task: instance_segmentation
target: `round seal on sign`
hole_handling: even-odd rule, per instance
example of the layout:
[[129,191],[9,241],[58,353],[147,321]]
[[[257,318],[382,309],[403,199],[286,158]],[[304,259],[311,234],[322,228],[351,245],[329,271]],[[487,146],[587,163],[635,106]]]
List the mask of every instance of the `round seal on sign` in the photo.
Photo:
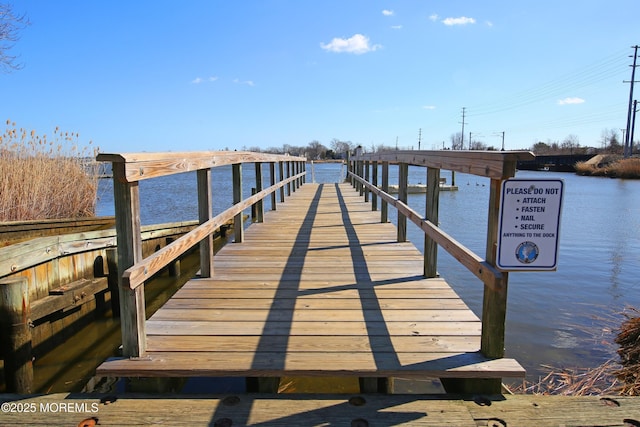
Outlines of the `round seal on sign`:
[[534,262],[537,258],[539,254],[539,250],[538,246],[534,243],[529,241],[525,241],[520,244],[516,249],[515,254],[518,261],[524,264],[528,264]]

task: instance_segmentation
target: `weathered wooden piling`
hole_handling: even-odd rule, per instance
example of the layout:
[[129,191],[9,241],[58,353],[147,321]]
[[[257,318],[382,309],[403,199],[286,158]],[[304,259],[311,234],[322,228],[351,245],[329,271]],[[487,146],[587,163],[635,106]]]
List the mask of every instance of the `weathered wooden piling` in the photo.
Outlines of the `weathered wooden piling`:
[[4,367],[6,387],[8,392],[19,393],[33,393],[33,375],[32,352],[30,322],[30,305],[27,279],[22,277],[0,279],[0,324],[3,328],[0,332],[0,344],[4,352]]

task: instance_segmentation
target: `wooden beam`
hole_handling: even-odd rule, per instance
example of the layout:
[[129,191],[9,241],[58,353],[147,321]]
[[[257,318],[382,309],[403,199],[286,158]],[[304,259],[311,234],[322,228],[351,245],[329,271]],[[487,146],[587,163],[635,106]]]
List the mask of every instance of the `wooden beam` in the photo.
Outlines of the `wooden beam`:
[[[233,204],[239,204],[242,200],[242,165],[239,163],[237,163],[232,165]],[[239,243],[243,242],[244,238],[244,229],[242,212],[241,211],[235,215],[234,220],[234,225],[235,243]]]
[[[198,205],[199,224],[203,224],[209,221],[212,216],[212,198],[211,193],[212,189],[211,180],[211,169],[203,169],[197,171]],[[213,238],[213,234],[209,234],[200,241],[200,275],[204,278],[209,277],[213,274],[214,264],[213,257],[214,251]]]
[[25,277],[7,278],[0,280],[0,341],[4,355],[4,375],[7,391],[11,393],[33,393],[33,375],[31,333],[29,324],[31,315],[29,297],[28,283]]
[[513,176],[512,171],[504,167],[505,162],[515,165],[518,160],[534,160],[536,155],[527,151],[462,151],[456,150],[420,151],[408,150],[406,151],[392,151],[369,154],[356,154],[355,159],[361,161],[368,160],[387,161],[391,163],[405,163],[420,166],[432,167],[482,176],[494,179],[503,179]]
[[123,170],[122,179],[128,182],[193,171],[226,165],[246,163],[278,161],[292,161],[305,160],[301,157],[239,151],[235,152],[223,151],[209,151],[205,152],[181,152],[173,153],[169,152],[157,153],[125,153],[117,154],[99,153],[96,161],[108,161],[114,164],[121,164]]
[[[407,201],[408,193],[407,189],[408,185],[408,163],[400,163],[398,166],[398,174],[399,178],[398,185],[398,201],[406,205]],[[407,238],[406,230],[407,218],[402,210],[398,209],[397,222],[397,242],[405,242]]]
[[146,350],[145,323],[145,310],[144,287],[133,289],[124,286],[124,281],[123,277],[125,270],[142,260],[142,250],[140,216],[139,187],[137,182],[127,182],[125,178],[125,169],[124,164],[114,162],[113,167],[114,201],[115,203],[116,221],[119,288],[120,294],[120,315],[123,345],[123,355],[127,357],[140,357],[144,355]]
[[[425,216],[427,221],[437,226],[439,223],[439,215],[440,169],[434,168],[427,168],[427,184]],[[425,232],[424,239],[424,273],[426,278],[437,277],[437,254],[438,246],[436,241]]]

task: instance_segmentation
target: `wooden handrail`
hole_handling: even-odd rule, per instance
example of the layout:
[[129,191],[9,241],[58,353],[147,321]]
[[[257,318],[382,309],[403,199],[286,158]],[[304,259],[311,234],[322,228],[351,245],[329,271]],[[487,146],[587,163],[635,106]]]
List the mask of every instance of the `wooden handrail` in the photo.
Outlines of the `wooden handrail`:
[[[499,271],[496,266],[497,236],[501,193],[500,189],[503,181],[515,176],[517,161],[529,161],[535,159],[535,154],[527,151],[462,151],[454,150],[432,151],[391,151],[367,154],[363,154],[360,146],[354,155],[349,158],[349,177],[352,185],[362,193],[371,192],[382,199],[381,214],[381,222],[387,222],[387,205],[391,204],[398,209],[398,241],[405,238],[406,219],[409,218],[425,232],[424,270],[426,277],[435,277],[437,269],[437,248],[439,244],[484,283],[484,290],[482,318],[481,351],[486,357],[499,358],[504,356],[504,345],[508,279],[508,273]],[[488,210],[486,253],[484,260],[443,232],[436,225],[438,220],[439,180],[441,169],[459,172],[490,178],[490,192]],[[426,218],[422,218],[402,201],[406,196],[406,178],[408,165],[427,167],[427,201]],[[388,172],[389,164],[398,164],[399,172],[399,182],[398,199],[393,198],[384,190],[388,190]],[[368,169],[371,165],[375,167],[382,166],[382,190],[365,180]],[[499,381],[494,388],[500,389]],[[374,206],[375,195],[371,201]]]
[[361,178],[351,172],[349,172],[353,177],[367,188],[389,204],[393,206],[408,219],[415,224],[444,249],[484,283],[496,290],[502,286],[502,273],[482,258],[456,240],[431,222],[423,218],[414,210],[406,204]]
[[303,157],[285,155],[239,151],[209,151],[205,152],[189,152],[137,153],[125,153],[119,154],[99,153],[96,161],[104,161],[124,165],[122,178],[127,182],[133,182],[152,178],[234,164],[262,162],[283,162],[306,161]]
[[304,173],[300,173],[265,189],[249,197],[227,209],[223,212],[192,230],[125,271],[123,275],[123,281],[122,285],[127,288],[134,289],[141,285],[153,275],[165,267],[187,251],[193,246],[212,233],[247,208],[268,196],[287,184],[304,176]]
[[[482,176],[494,179],[505,179],[514,176],[516,162],[522,160],[535,160],[535,155],[528,151],[467,151],[453,150],[431,151],[400,150],[366,154],[357,154],[351,157],[351,161],[386,162],[393,164],[405,163],[411,165],[428,167],[448,170]],[[505,169],[505,164],[513,164],[513,168]]]
[[[250,152],[211,151],[203,152],[97,154],[97,160],[112,162],[117,239],[121,324],[123,344],[123,355],[130,357],[143,357],[146,351],[144,286],[140,286],[148,279],[196,244],[200,245],[200,268],[202,277],[210,277],[213,269],[212,233],[229,219],[233,218],[237,242],[242,241],[242,210],[259,202],[273,192],[286,186],[288,195],[303,183],[305,174],[303,157]],[[144,260],[142,254],[139,193],[139,181],[186,172],[197,172],[198,227]],[[256,163],[256,171],[261,171],[259,163],[279,163],[280,178],[278,183],[246,199],[241,201],[242,189],[241,164],[246,163]],[[211,198],[211,168],[232,164],[234,206],[212,219]],[[256,177],[257,187],[261,187],[261,177]],[[283,177],[284,163],[287,168],[287,176]],[[275,167],[270,167],[270,172],[275,174]],[[281,191],[282,201],[285,195]]]

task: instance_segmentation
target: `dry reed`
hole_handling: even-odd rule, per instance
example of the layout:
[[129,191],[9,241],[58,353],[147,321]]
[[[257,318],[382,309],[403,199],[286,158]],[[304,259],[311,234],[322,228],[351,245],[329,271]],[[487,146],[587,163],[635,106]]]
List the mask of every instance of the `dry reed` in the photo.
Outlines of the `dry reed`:
[[[514,387],[513,392],[517,393],[565,395],[579,396],[584,395],[593,395],[616,394],[634,396],[640,396],[640,310],[633,308],[628,308],[623,312],[608,318],[598,318],[597,320],[607,325],[601,331],[615,333],[614,342],[599,340],[602,345],[613,348],[615,343],[619,345],[617,352],[619,359],[614,356],[597,367],[591,368],[560,368],[548,365],[541,365],[548,373],[544,376],[539,378],[537,382],[523,380],[522,384]],[[619,327],[612,327],[613,322],[620,323],[620,315],[625,319]],[[592,338],[603,338],[600,334]]]
[[617,352],[620,357],[621,368],[615,371],[615,374],[619,380],[624,382],[620,393],[626,395],[640,396],[640,311],[636,309],[630,309],[625,315],[627,319],[622,324],[620,331],[615,340],[619,347]]
[[15,123],[7,120],[7,128],[4,134],[0,136],[0,174],[2,178],[0,185],[0,221],[18,221],[95,216],[98,172],[95,156],[96,150],[78,145],[79,134],[75,133],[63,132],[56,128],[52,139],[48,139],[46,135],[40,136],[35,132],[16,128]]
[[581,175],[596,176],[605,176],[628,179],[640,179],[640,158],[633,158],[621,159],[609,162],[605,161],[600,165],[591,164],[587,162],[579,162],[574,165],[576,172]]

